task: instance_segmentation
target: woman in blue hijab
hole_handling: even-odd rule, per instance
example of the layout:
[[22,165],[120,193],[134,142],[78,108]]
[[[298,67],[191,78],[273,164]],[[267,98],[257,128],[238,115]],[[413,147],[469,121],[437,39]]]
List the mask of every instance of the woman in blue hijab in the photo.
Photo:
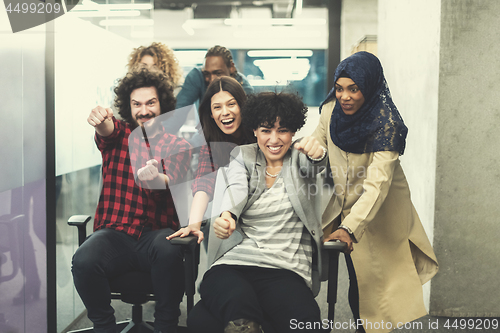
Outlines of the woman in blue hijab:
[[437,273],[438,265],[432,247],[411,201],[409,188],[398,158],[403,154],[408,130],[391,97],[380,62],[375,55],[365,52],[358,52],[343,60],[336,69],[334,80],[335,84],[320,108],[321,116],[319,125],[313,134],[323,146],[327,146],[332,179],[334,183],[334,193],[322,216],[322,224],[326,241],[338,239],[347,243],[346,260],[350,277],[349,300],[354,317],[360,324],[357,332],[387,332],[427,314],[423,300],[422,284],[426,283]]

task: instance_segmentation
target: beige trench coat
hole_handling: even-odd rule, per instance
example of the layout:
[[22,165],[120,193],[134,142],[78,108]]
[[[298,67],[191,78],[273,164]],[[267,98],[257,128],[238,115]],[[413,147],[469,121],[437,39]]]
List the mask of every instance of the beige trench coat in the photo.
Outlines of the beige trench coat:
[[404,324],[427,314],[423,300],[422,284],[430,280],[438,272],[438,264],[434,252],[411,200],[408,184],[400,164],[398,153],[389,151],[361,154],[347,153],[339,148],[332,142],[330,134],[330,122],[334,101],[323,105],[320,122],[313,135],[327,148],[334,182],[334,194],[322,215],[322,224],[326,237],[341,222],[352,230],[355,238],[354,250],[351,254],[359,285],[360,305],[360,316],[367,332],[388,332]]

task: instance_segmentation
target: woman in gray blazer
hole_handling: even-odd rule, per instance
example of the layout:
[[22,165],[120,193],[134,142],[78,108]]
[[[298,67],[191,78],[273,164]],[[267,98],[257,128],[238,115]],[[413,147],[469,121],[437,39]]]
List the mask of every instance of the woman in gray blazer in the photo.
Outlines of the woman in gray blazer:
[[318,294],[321,263],[321,225],[314,208],[314,194],[319,192],[316,186],[316,174],[326,167],[326,151],[313,136],[295,142],[291,141],[294,135],[305,123],[307,108],[296,94],[266,92],[248,97],[242,122],[252,127],[258,143],[238,147],[231,153],[232,159],[224,177],[226,184],[219,210],[220,214],[213,224],[213,231],[218,238],[212,237],[208,255],[210,268],[204,276],[200,289],[201,300],[191,312],[187,323],[191,332],[293,332],[301,328],[309,332],[323,332],[319,308],[314,298]]

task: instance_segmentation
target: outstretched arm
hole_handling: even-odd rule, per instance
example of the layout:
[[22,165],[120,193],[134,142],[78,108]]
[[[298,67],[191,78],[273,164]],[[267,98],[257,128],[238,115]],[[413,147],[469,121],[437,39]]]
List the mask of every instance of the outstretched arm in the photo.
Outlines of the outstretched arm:
[[100,106],[96,106],[91,112],[87,120],[89,124],[95,128],[97,134],[103,137],[106,137],[112,134],[114,130],[114,124],[112,119],[113,115],[113,111],[109,108],[105,108]]
[[300,170],[302,175],[309,177],[314,177],[323,170],[325,170],[327,165],[327,150],[320,143],[315,137],[310,136],[303,138],[299,141],[294,144],[294,148],[300,152],[298,161]]
[[324,159],[326,155],[326,148],[324,148],[316,138],[312,136],[308,136],[303,138],[298,142],[294,145],[295,149],[296,149],[304,154],[308,157],[313,161],[319,161]]
[[170,181],[168,176],[164,174],[159,172],[158,167],[158,161],[154,159],[146,161],[146,166],[143,167],[137,170],[137,179],[148,185],[144,187],[151,189],[165,189],[169,182]]

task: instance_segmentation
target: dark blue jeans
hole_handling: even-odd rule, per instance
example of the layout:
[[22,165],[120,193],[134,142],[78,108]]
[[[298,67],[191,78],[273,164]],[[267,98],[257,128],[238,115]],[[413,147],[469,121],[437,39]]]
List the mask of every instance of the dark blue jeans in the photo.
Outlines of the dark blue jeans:
[[110,289],[108,280],[126,272],[135,270],[151,272],[156,301],[155,314],[155,328],[167,332],[176,326],[180,312],[179,305],[182,299],[184,290],[183,257],[181,247],[173,245],[165,238],[173,232],[172,229],[164,229],[155,231],[143,232],[138,241],[125,233],[111,229],[103,229],[95,232],[78,248],[73,257],[72,270],[75,286],[87,310],[89,319],[93,322],[95,332],[114,333],[116,328],[114,311],[111,306]]

